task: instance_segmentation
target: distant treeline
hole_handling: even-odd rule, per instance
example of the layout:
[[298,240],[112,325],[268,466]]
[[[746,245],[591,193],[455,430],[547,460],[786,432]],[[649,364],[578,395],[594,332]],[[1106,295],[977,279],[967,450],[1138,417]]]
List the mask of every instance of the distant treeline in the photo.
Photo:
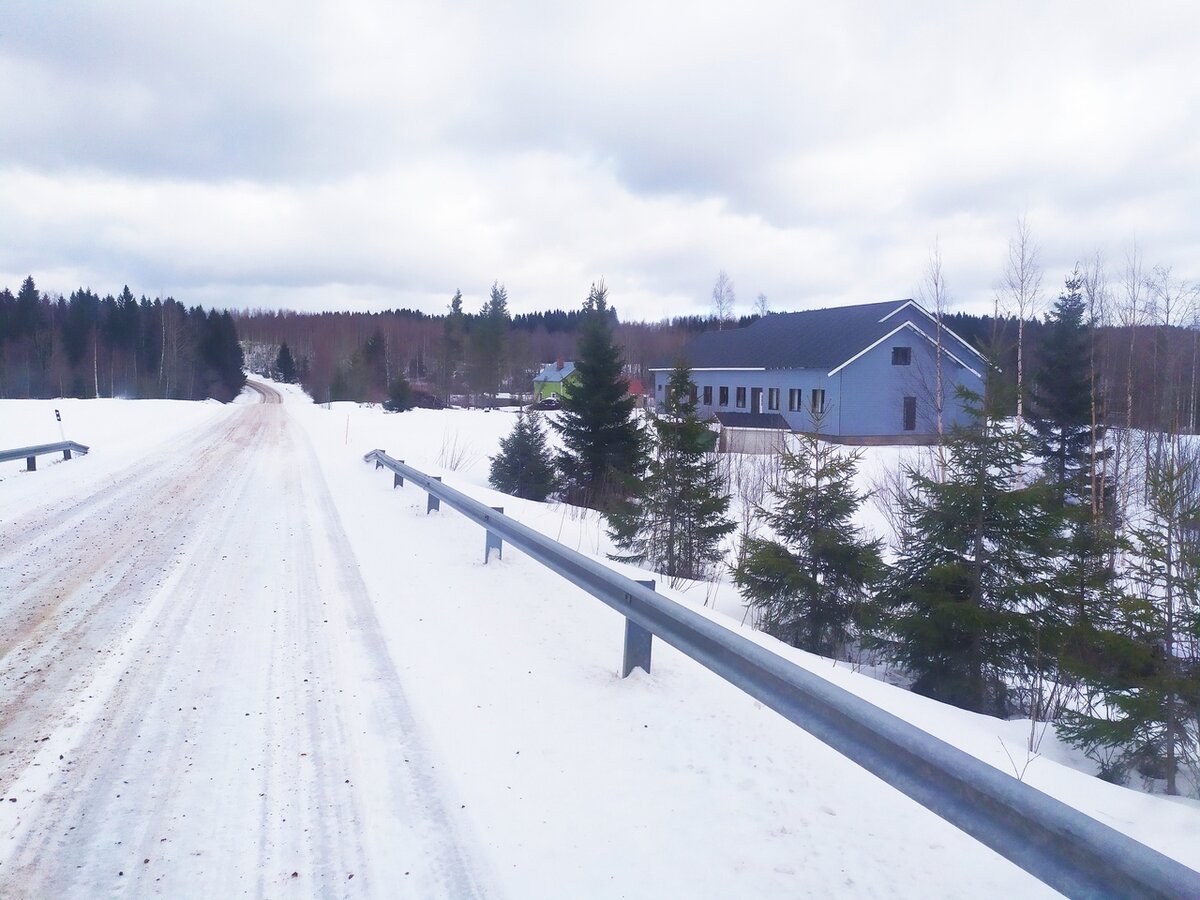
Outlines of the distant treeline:
[[[574,359],[582,310],[508,314],[506,293],[498,305],[487,299],[478,313],[464,312],[461,296],[457,301],[458,311],[437,316],[403,309],[375,313],[353,312],[302,313],[287,311],[248,311],[235,314],[241,337],[267,367],[281,344],[287,343],[298,364],[300,379],[318,400],[339,399],[381,400],[396,374],[446,399],[453,394],[529,393],[534,375],[549,361]],[[1120,324],[1121,316],[1112,312],[1095,322],[1095,365],[1104,422],[1158,430],[1170,427],[1195,430],[1200,332],[1143,315],[1136,326]],[[613,309],[615,337],[630,374],[648,384],[650,367],[674,362],[686,342],[699,333],[719,327],[715,316],[680,316],[655,323],[620,321]],[[1017,319],[957,313],[945,315],[945,324],[994,361],[999,385],[1010,398],[1017,395]],[[1040,317],[1024,323],[1025,372],[1039,371],[1044,319]],[[750,314],[724,327],[742,327],[758,318]]]
[[39,292],[32,277],[27,277],[15,295],[7,288],[0,290],[0,397],[16,398],[81,397],[109,397],[231,400],[244,386],[243,358],[234,321],[228,312],[206,311],[199,306],[188,308],[171,298],[136,298],[127,285],[118,296],[102,296],[82,287],[67,297]]
[[[269,369],[280,346],[286,343],[298,366],[298,380],[320,401],[332,399],[382,400],[397,374],[447,400],[454,395],[490,396],[498,392],[530,393],[533,378],[545,363],[575,358],[577,337],[583,320],[582,309],[559,309],[513,315],[508,312],[505,286],[496,284],[477,312],[466,312],[461,294],[450,300],[445,315],[432,315],[404,308],[373,313],[357,312],[300,313],[293,311],[249,310],[234,314],[252,368]],[[683,316],[656,322],[621,321],[616,309],[610,308],[615,336],[630,374],[648,383],[650,367],[673,358],[693,335],[719,326],[712,316]],[[758,317],[744,316],[725,327],[747,325]]]
[[[1117,427],[1126,426],[1152,431],[1197,432],[1200,391],[1200,329],[1155,320],[1148,315],[1135,325],[1095,323],[1092,344],[1099,421]],[[1015,403],[1017,379],[1017,320],[956,313],[944,316],[945,325],[980,350],[1000,369],[992,374],[999,389]],[[1027,321],[1024,328],[1026,400],[1040,388],[1031,374],[1049,367],[1042,357],[1046,324],[1044,317]]]

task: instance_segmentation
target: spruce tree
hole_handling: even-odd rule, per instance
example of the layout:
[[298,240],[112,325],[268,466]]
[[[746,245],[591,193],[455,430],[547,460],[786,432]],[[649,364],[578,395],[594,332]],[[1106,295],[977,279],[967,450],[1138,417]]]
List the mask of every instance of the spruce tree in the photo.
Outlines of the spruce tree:
[[496,489],[514,496],[540,502],[545,500],[557,487],[553,460],[539,415],[518,413],[518,418],[510,435],[501,440],[501,452],[491,459],[490,482]]
[[613,337],[612,313],[608,308],[606,286],[601,282],[593,285],[586,301],[577,346],[576,367],[577,381],[563,401],[561,415],[552,425],[564,444],[556,460],[568,502],[605,510],[611,509],[630,490],[633,479],[640,475],[645,466],[645,441],[634,414],[634,398],[628,394],[628,385],[620,352]]
[[842,653],[852,636],[852,626],[858,624],[870,592],[883,575],[881,541],[869,539],[851,520],[866,496],[856,491],[853,483],[861,454],[844,452],[814,435],[800,435],[798,449],[782,452],[782,482],[770,491],[773,503],[759,512],[774,537],[746,537],[741,561],[734,570],[734,579],[750,607],[757,612],[762,629],[792,645],[816,653],[833,656]]
[[473,357],[472,378],[474,389],[483,396],[489,405],[493,405],[500,388],[511,318],[507,304],[507,293],[504,286],[494,281],[488,300],[483,305],[476,319],[471,339]]
[[450,405],[457,368],[462,358],[465,326],[462,293],[457,290],[449,305],[449,311],[443,321],[443,331],[438,375],[444,404]]
[[402,373],[394,377],[389,386],[387,399],[383,403],[384,410],[391,412],[404,412],[413,408],[413,397],[411,385]]
[[[1096,462],[1090,458],[1093,439],[1091,416],[1092,397],[1089,376],[1089,333],[1085,321],[1084,280],[1077,268],[1068,279],[1048,318],[1040,344],[1040,362],[1031,391],[1031,424],[1035,433],[1034,449],[1041,458],[1050,483],[1064,501],[1089,499],[1091,481],[1089,477]],[[1098,442],[1104,434],[1102,423],[1095,436]]]
[[1048,547],[1053,543],[1056,519],[1048,507],[1044,486],[1027,482],[1023,470],[1029,447],[1028,430],[1012,428],[998,418],[994,408],[986,410],[979,395],[959,389],[970,422],[952,430],[946,444],[947,456],[944,477],[938,481],[910,469],[911,490],[903,502],[898,555],[878,596],[879,628],[874,642],[886,648],[914,676],[914,691],[975,712],[1003,715],[1009,711],[1008,683],[1035,670],[1039,615],[1053,586]]
[[1117,634],[1105,633],[1122,597],[1114,562],[1120,543],[1117,533],[1112,480],[1103,473],[1103,463],[1112,452],[1102,448],[1105,431],[1103,420],[1093,421],[1089,324],[1085,321],[1084,278],[1077,268],[1067,279],[1041,334],[1039,364],[1031,391],[1033,446],[1045,472],[1050,510],[1058,516],[1056,551],[1059,557],[1055,588],[1043,608],[1037,669],[1057,686],[1081,688],[1084,694],[1107,681],[1113,647],[1123,639]]
[[703,580],[722,558],[721,542],[736,526],[727,516],[730,500],[711,450],[713,436],[699,416],[690,370],[684,365],[678,365],[671,374],[662,413],[652,418],[651,456],[646,476],[637,482],[631,497],[619,503],[609,517],[608,532],[622,552],[608,555],[613,559],[647,565],[668,578],[671,586],[676,587],[684,580]]
[[274,369],[275,376],[282,382],[287,383],[295,383],[297,372],[295,363],[287,343],[283,342],[275,360]]

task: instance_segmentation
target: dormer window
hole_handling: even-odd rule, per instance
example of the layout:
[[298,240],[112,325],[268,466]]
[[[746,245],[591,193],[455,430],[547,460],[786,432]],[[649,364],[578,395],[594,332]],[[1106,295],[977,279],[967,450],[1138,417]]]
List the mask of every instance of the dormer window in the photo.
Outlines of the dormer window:
[[911,356],[912,348],[910,346],[892,347],[892,366],[907,366],[911,365]]

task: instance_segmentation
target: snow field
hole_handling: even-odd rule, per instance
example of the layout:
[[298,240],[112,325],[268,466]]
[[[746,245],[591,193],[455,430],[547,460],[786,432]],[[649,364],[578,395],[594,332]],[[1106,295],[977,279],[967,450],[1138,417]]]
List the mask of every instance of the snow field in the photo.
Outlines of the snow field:
[[[393,414],[336,405],[330,410],[309,406],[301,420],[312,436],[367,580],[386,592],[376,596],[396,657],[422,673],[413,701],[464,794],[472,796],[475,828],[498,858],[517,860],[536,847],[537,873],[563,884],[606,884],[616,858],[643,877],[618,884],[617,896],[654,896],[653,883],[670,892],[700,896],[821,894],[955,896],[968,883],[974,896],[1035,895],[1046,888],[658,641],[652,677],[617,678],[623,622],[618,615],[513,550],[500,564],[482,565],[483,531],[447,509],[425,516],[425,494],[411,485],[393,492],[390,474],[361,463],[361,454],[378,447],[586,553],[608,546],[595,519],[554,505],[528,503],[485,489],[487,452],[479,450],[472,466],[449,471],[436,464],[443,445],[492,446],[511,428],[512,414],[456,411]],[[1199,864],[1200,804],[1170,801],[1107,785],[1051,760],[1074,757],[1047,735],[1039,758],[1024,753],[1030,723],[1000,721],[945,707],[742,628],[744,634],[1006,771],[1022,770],[1026,780],[1175,856]],[[695,608],[704,600],[701,591],[672,595]],[[699,609],[732,628],[741,620]],[[542,896],[535,883],[521,882],[519,892]]]

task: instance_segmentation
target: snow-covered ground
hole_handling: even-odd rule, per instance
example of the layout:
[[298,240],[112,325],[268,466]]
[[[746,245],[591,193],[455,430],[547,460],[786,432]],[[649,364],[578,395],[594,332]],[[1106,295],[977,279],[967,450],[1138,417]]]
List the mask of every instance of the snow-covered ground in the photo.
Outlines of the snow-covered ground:
[[[621,617],[512,549],[484,567],[482,530],[447,509],[427,516],[423,493],[360,461],[377,446],[584,552],[602,554],[608,545],[598,518],[561,505],[524,503],[486,488],[487,458],[512,425],[512,413],[450,410],[390,414],[349,404],[316,407],[291,388],[282,407],[105,401],[0,401],[0,447],[58,439],[51,409],[62,407],[69,437],[94,447],[87,457],[25,473],[13,463],[0,476],[0,896],[130,894],[177,896],[277,895],[596,897],[730,896],[1042,896],[1050,892],[1030,877],[678,653],[656,642],[653,675],[618,679]],[[1085,762],[1047,735],[1036,759],[1024,753],[1029,723],[999,721],[943,706],[743,629],[748,636],[869,700],[1195,868],[1200,866],[1200,804],[1107,785],[1085,773]],[[670,595],[737,629],[741,607],[726,584],[713,611],[700,588]]]

